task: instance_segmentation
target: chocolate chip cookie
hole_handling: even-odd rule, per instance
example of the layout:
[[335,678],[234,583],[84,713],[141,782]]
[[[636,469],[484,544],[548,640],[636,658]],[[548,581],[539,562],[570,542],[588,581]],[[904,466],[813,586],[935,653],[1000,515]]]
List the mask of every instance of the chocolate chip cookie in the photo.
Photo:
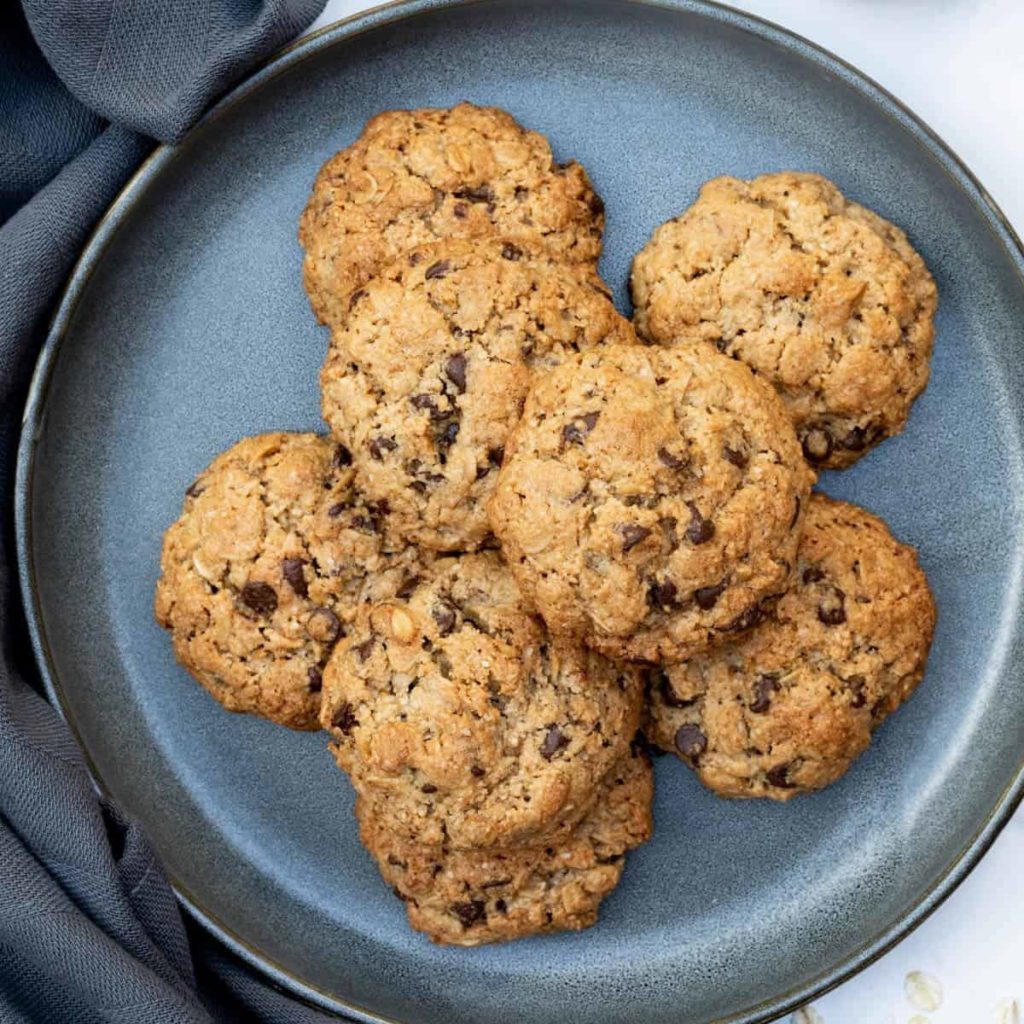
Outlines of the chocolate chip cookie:
[[539,846],[462,851],[404,843],[396,839],[387,820],[373,813],[362,799],[356,803],[362,841],[377,861],[383,877],[405,903],[410,925],[440,944],[472,946],[554,931],[583,929],[596,923],[599,904],[620,880],[627,851],[645,842],[652,833],[651,803],[654,779],[646,755],[634,750],[602,781],[596,803],[579,824]]
[[578,823],[594,803],[600,781],[626,753],[640,720],[643,681],[635,667],[619,667],[581,645],[552,638],[521,596],[511,574],[495,551],[438,560],[392,600],[363,607],[350,634],[335,651],[325,671],[322,725],[333,735],[333,753],[374,815],[402,842],[461,849],[543,843],[561,828]]
[[548,141],[536,132],[526,131],[505,111],[462,103],[451,109],[398,110],[383,113],[370,120],[357,142],[330,159],[320,171],[301,221],[299,237],[305,249],[304,280],[311,303],[320,322],[334,325],[344,322],[352,294],[384,266],[409,249],[439,238],[496,236],[522,238],[547,244],[565,261],[597,263],[604,223],[603,204],[578,162],[555,164]]
[[808,460],[817,467],[846,468],[882,440],[903,430],[912,403],[927,385],[937,299],[936,287],[922,260],[899,229],[863,207],[846,199],[832,183],[816,174],[782,172],[744,181],[725,177],[704,184],[697,202],[678,218],[661,226],[634,261],[631,281],[638,329],[644,337],[662,343],[706,342],[744,362],[776,387],[789,409]]
[[228,710],[252,713],[296,729],[318,729],[322,669],[335,643],[341,638],[361,596],[385,596],[401,585],[417,558],[410,551],[391,556],[382,545],[378,510],[359,501],[352,490],[351,454],[344,447],[316,435],[272,433],[241,441],[216,459],[187,490],[182,515],[165,534],[155,605],[156,620],[171,632],[176,655],[185,668]]
[[764,796],[780,800],[828,785],[841,776],[868,745],[874,729],[909,696],[922,677],[934,629],[936,607],[913,549],[895,540],[882,520],[858,507],[814,493],[807,509],[794,586],[779,602],[774,614],[740,643],[720,647],[660,674],[650,692],[648,732],[654,743],[690,762],[704,784],[720,795],[734,797]]
[[568,355],[606,343],[634,344],[633,326],[616,312],[605,288],[593,269],[567,266],[547,250],[507,240],[448,240],[410,251],[367,284],[354,299],[346,327],[336,330],[322,373],[323,414],[335,436],[352,451],[359,486],[369,499],[389,507],[388,524],[398,537],[438,551],[474,550],[490,536],[486,508],[509,431],[517,423],[533,372],[558,364]]
[[636,347],[601,348],[575,357],[535,380],[522,419],[510,438],[490,509],[491,523],[525,595],[537,606],[553,633],[577,636],[610,656],[652,660],[683,660],[718,638],[751,628],[789,584],[812,474],[804,462],[791,423],[778,397],[743,365],[704,346]]

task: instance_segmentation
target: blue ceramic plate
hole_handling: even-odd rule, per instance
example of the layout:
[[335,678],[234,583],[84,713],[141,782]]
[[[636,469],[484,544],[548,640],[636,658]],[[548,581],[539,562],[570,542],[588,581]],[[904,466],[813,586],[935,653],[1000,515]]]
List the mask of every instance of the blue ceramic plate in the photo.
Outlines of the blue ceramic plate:
[[[438,1024],[766,1021],[863,966],[924,918],[975,864],[1020,798],[1024,708],[1021,623],[1024,286],[1019,244],[974,179],[926,128],[863,76],[803,41],[741,14],[699,2],[487,2],[465,4],[412,2],[367,14],[298,45],[223,101],[178,147],[157,151],[113,206],[72,279],[36,376],[21,453],[18,516],[24,590],[44,673],[107,790],[146,826],[187,908],[256,966],[315,1002],[366,1019]],[[604,273],[625,310],[628,263],[655,226],[690,203],[703,179],[789,168],[824,171],[848,194],[904,226],[936,275],[941,296],[932,386],[914,408],[907,431],[823,487],[885,516],[898,536],[918,546],[941,610],[931,665],[917,694],[846,777],[825,792],[784,806],[716,800],[673,759],[658,763],[655,839],[632,857],[595,930],[470,951],[436,948],[407,928],[403,911],[358,845],[349,786],[325,752],[325,740],[223,712],[178,667],[150,612],[162,530],[177,516],[185,487],[213,455],[246,433],[319,429],[317,373],[326,346],[301,289],[296,223],[320,162],[355,137],[368,116],[390,107],[451,104],[463,98],[502,106],[550,137],[558,155],[583,161],[609,205]]]

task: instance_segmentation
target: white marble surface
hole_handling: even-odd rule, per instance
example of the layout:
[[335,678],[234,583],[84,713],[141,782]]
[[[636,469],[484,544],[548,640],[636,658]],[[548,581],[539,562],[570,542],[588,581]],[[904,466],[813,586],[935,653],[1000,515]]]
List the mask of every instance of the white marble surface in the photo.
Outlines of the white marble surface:
[[[733,5],[786,27],[830,49],[882,84],[924,119],[966,162],[1023,236],[1024,231],[1024,0],[734,0]],[[1024,1015],[1024,809],[1013,819],[974,873],[926,923],[880,961],[794,1017],[793,1024],[1020,1024]],[[938,981],[942,991],[941,1005],[932,1012],[908,998],[907,975],[921,971]],[[373,5],[357,0],[330,0],[314,29]]]

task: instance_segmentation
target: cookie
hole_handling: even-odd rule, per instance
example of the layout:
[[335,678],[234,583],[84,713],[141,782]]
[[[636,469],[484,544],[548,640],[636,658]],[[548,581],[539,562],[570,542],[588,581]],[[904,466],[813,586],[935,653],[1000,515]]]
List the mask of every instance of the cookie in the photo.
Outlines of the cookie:
[[579,644],[552,639],[520,594],[510,573],[495,551],[438,560],[395,599],[362,608],[350,636],[338,646],[325,671],[322,723],[331,733],[336,761],[351,777],[357,792],[397,839],[422,845],[464,849],[540,843],[583,817],[595,801],[599,783],[626,752],[640,722],[643,682],[637,669],[617,666]]
[[935,624],[935,605],[913,549],[895,540],[882,520],[858,507],[814,493],[807,509],[794,588],[780,600],[773,616],[738,644],[723,646],[666,671],[651,689],[647,730],[653,742],[692,764],[704,784],[722,796],[786,798],[826,786],[841,776],[868,745],[874,729],[908,697],[922,678]]
[[501,236],[548,244],[564,262],[597,263],[604,223],[603,204],[579,163],[556,164],[546,138],[524,128],[502,110],[463,103],[451,109],[400,110],[381,113],[370,121],[356,143],[331,158],[320,171],[300,224],[299,238],[305,249],[304,282],[314,311],[322,323],[337,325],[345,321],[351,296],[383,267],[409,249],[441,238]]
[[440,944],[472,946],[561,930],[580,930],[596,923],[600,903],[620,880],[627,851],[644,843],[652,834],[653,777],[647,755],[634,750],[603,780],[595,805],[576,827],[540,846],[467,851],[425,847],[396,840],[385,818],[377,817],[361,799],[356,806],[362,841],[377,862],[384,879],[405,903],[410,925]]
[[505,240],[449,240],[409,252],[366,285],[355,301],[346,327],[336,331],[322,372],[323,414],[334,435],[352,451],[359,488],[373,501],[388,503],[388,525],[400,539],[442,551],[476,549],[490,537],[486,509],[508,434],[518,420],[533,372],[558,364],[568,355],[606,343],[636,343],[632,325],[617,313],[604,286],[592,269],[566,266],[548,251]]
[[937,299],[936,287],[922,260],[899,229],[858,204],[847,200],[831,182],[815,174],[784,172],[744,181],[723,177],[704,184],[697,202],[678,218],[661,226],[633,262],[632,288],[637,328],[644,337],[662,343],[706,342],[744,362],[776,387],[789,409],[808,460],[817,467],[848,467],[882,440],[903,430],[912,403],[927,385]]
[[537,606],[553,633],[577,636],[610,656],[647,660],[684,660],[719,637],[751,628],[789,583],[812,474],[802,458],[792,426],[778,397],[744,366],[705,347],[636,347],[607,347],[577,356],[535,381],[521,421],[511,436],[490,507],[491,523],[525,595]]
[[216,459],[187,490],[182,514],[165,535],[155,602],[156,619],[171,632],[177,659],[227,710],[252,713],[296,729],[318,729],[322,669],[333,646],[343,635],[361,597],[387,595],[402,584],[413,553],[388,554],[381,541],[378,511],[359,502],[353,493],[349,451],[316,435],[272,433],[241,441]]

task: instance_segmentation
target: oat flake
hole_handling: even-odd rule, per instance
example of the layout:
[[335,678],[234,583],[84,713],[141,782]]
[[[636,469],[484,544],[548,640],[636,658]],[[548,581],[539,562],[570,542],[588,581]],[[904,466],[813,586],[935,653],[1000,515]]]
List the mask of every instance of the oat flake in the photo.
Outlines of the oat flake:
[[915,1008],[931,1012],[936,1010],[941,1006],[943,997],[942,987],[938,980],[933,976],[920,971],[914,971],[907,974],[905,981],[905,991],[908,999]]
[[996,1007],[994,1018],[995,1024],[1020,1024],[1020,1004],[1016,998],[1008,998],[1001,1001]]
[[791,1024],[825,1024],[824,1017],[812,1006],[806,1006],[796,1011],[791,1018]]

